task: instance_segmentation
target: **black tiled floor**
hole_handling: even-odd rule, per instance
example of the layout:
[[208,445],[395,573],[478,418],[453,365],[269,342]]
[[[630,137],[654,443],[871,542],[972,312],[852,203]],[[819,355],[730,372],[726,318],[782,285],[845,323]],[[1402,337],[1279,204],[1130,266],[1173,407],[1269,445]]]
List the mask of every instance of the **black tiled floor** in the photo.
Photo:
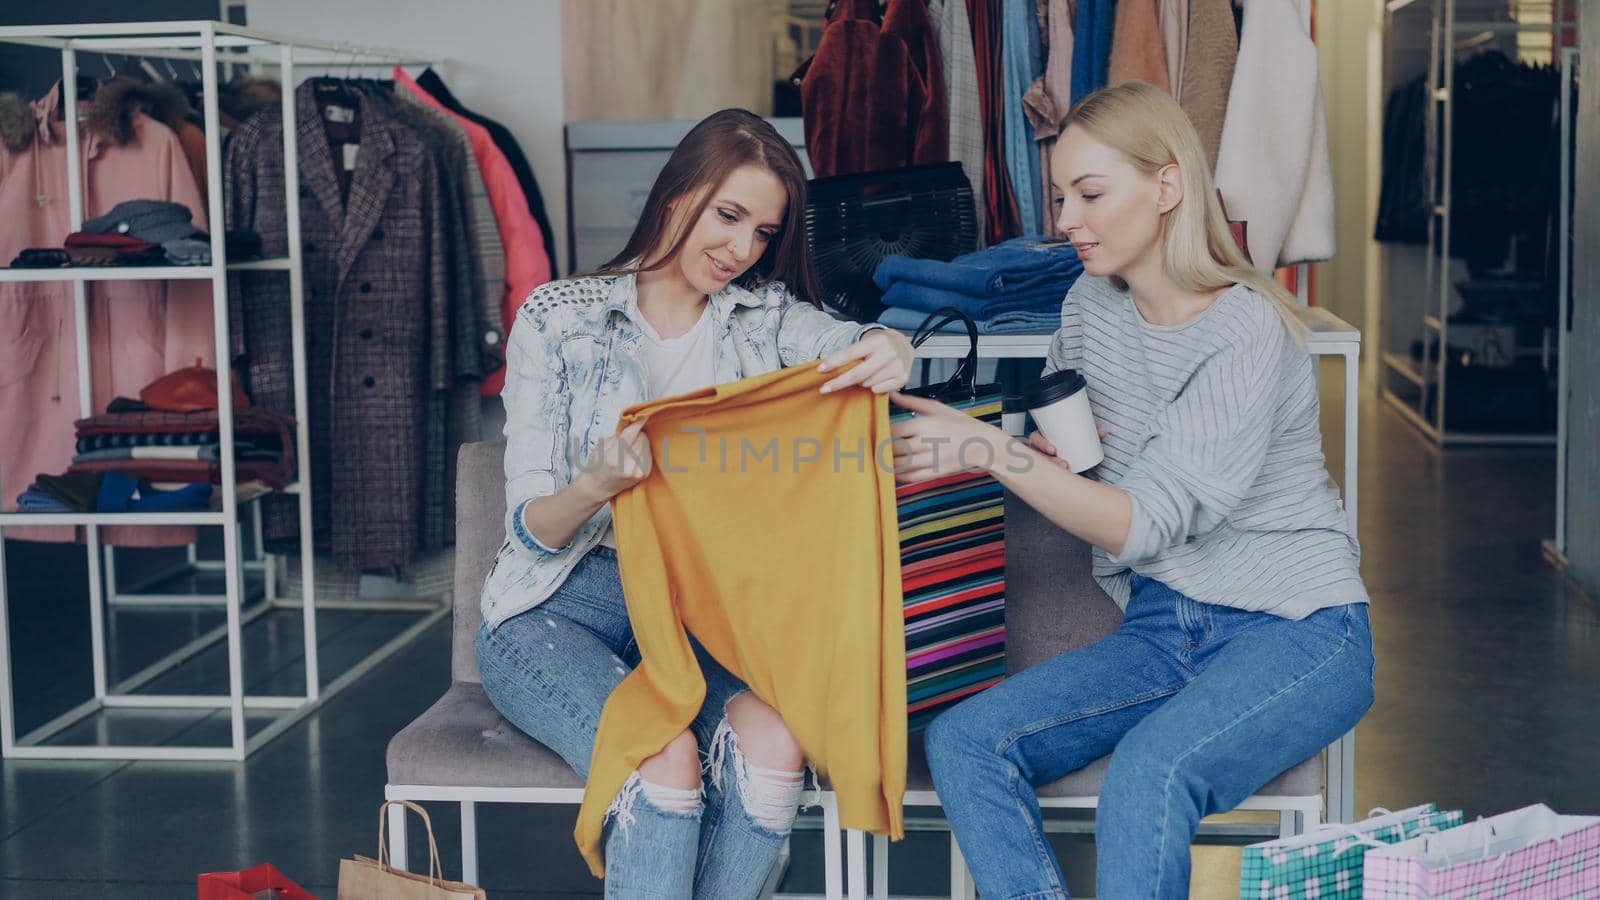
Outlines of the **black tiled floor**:
[[[1379,700],[1358,734],[1358,807],[1397,807],[1430,799],[1476,816],[1540,801],[1570,812],[1600,812],[1600,748],[1593,710],[1600,673],[1600,611],[1542,562],[1537,545],[1553,528],[1553,456],[1548,450],[1435,450],[1371,396],[1365,398],[1361,446],[1363,569],[1372,596],[1379,655]],[[0,898],[189,897],[196,873],[272,861],[317,894],[332,896],[341,856],[373,853],[387,739],[435,700],[449,680],[449,624],[440,621],[412,645],[241,764],[0,761]],[[90,695],[82,550],[10,543],[12,650],[24,728],[47,720]],[[572,809],[479,806],[481,876],[492,897],[577,897],[599,893],[571,844]],[[251,690],[285,694],[301,690],[299,614],[279,613],[248,632],[245,660]],[[122,613],[116,629],[123,675],[221,622],[221,613]],[[404,626],[405,617],[328,612],[320,621],[325,682]],[[945,836],[914,833],[892,853],[896,893],[937,895],[948,877]],[[1196,847],[1195,897],[1237,897],[1237,847]],[[145,690],[218,692],[227,659],[213,649]],[[226,719],[219,713],[143,719],[154,736],[227,740]],[[816,831],[799,831],[784,891],[820,891],[820,843]],[[1092,847],[1084,836],[1062,835],[1055,840],[1072,884],[1084,895],[1092,891]],[[459,820],[452,805],[431,804],[446,873],[459,873]],[[1338,393],[1330,389],[1323,402],[1331,471],[1341,472]],[[422,836],[414,822],[410,834],[415,860]]]

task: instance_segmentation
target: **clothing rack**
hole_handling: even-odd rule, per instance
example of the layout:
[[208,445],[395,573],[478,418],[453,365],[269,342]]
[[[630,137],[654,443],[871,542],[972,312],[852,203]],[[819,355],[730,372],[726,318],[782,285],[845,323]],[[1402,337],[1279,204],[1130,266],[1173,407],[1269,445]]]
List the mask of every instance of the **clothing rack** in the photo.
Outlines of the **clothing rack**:
[[[409,643],[448,611],[448,603],[316,602],[314,557],[298,155],[294,82],[297,65],[335,70],[397,65],[439,65],[439,61],[398,50],[300,38],[213,21],[164,22],[0,27],[0,42],[55,48],[61,52],[63,109],[75,111],[78,52],[198,60],[201,64],[207,169],[205,190],[212,264],[201,266],[34,269],[0,269],[0,282],[72,282],[80,409],[84,418],[94,415],[86,284],[96,281],[161,280],[210,280],[217,364],[221,510],[175,513],[0,513],[0,755],[11,759],[242,760]],[[241,548],[241,506],[250,505],[256,521],[257,556],[261,556],[258,500],[267,490],[240,497],[236,473],[229,315],[229,272],[284,271],[289,278],[297,479],[281,491],[298,496],[303,585],[299,601],[278,599],[273,561],[266,561],[267,597],[247,609]],[[6,526],[81,525],[86,531],[94,697],[24,735],[17,736],[3,537]],[[222,528],[224,596],[166,595],[145,601],[225,606],[226,622],[129,678],[109,683],[105,623],[108,589],[101,571],[101,527],[116,525],[178,525]],[[275,66],[285,87],[282,93],[288,256],[230,264],[226,257],[218,84],[219,63]],[[56,744],[48,741],[75,724],[112,709],[228,711],[231,737],[227,745]],[[245,692],[242,660],[243,626],[275,610],[300,609],[303,618],[305,693],[298,695],[250,695]],[[324,687],[318,665],[317,609],[423,613],[421,618]],[[136,693],[144,685],[221,641],[227,643],[228,689],[227,694],[179,695]],[[64,116],[71,231],[82,227],[85,201],[78,116]],[[271,723],[247,735],[247,713],[277,712]],[[115,569],[107,546],[106,571],[114,583]],[[204,567],[190,545],[189,564]]]
[[[1391,328],[1392,302],[1386,305],[1381,333],[1381,389],[1384,399],[1415,427],[1439,445],[1549,445],[1557,442],[1558,434],[1476,431],[1449,428],[1447,417],[1450,321],[1453,293],[1451,270],[1452,182],[1455,147],[1453,137],[1456,59],[1459,52],[1482,44],[1460,44],[1462,38],[1549,34],[1553,39],[1552,62],[1561,62],[1560,38],[1574,28],[1565,18],[1567,4],[1561,0],[1552,3],[1552,21],[1466,21],[1457,19],[1457,0],[1433,0],[1429,9],[1429,57],[1426,86],[1426,187],[1430,206],[1423,310],[1421,315],[1423,358],[1415,364],[1396,344]],[[1400,381],[1409,382],[1417,392],[1415,400],[1393,388]],[[1394,29],[1394,14],[1410,4],[1389,4],[1389,29]],[[1564,368],[1565,346],[1559,348],[1557,365]],[[1430,350],[1430,338],[1437,340],[1437,351]],[[1429,298],[1436,304],[1432,312],[1426,309]]]
[[1572,327],[1573,305],[1571,274],[1571,253],[1573,173],[1572,129],[1574,125],[1571,100],[1572,78],[1581,62],[1579,48],[1568,47],[1560,49],[1560,71],[1561,75],[1560,110],[1561,171],[1557,237],[1558,243],[1558,352],[1556,504],[1555,528],[1553,537],[1543,542],[1544,553],[1563,570],[1567,564],[1567,479],[1569,428],[1569,401],[1571,389],[1569,348]]

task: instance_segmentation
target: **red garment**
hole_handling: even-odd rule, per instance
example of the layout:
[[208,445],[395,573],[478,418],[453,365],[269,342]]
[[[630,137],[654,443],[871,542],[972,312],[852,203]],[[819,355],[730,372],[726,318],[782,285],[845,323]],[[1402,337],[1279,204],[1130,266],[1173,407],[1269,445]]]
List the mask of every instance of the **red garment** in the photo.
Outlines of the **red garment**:
[[[393,71],[394,80],[421,101],[451,117],[466,130],[479,164],[500,231],[506,259],[507,288],[501,304],[502,334],[509,335],[519,309],[532,290],[552,279],[552,263],[544,248],[542,231],[530,211],[527,199],[511,165],[486,128],[453,112],[417,84],[399,65]],[[504,384],[505,370],[503,366],[482,381],[480,392],[485,396],[499,396]]]
[[[63,471],[75,453],[71,423],[81,415],[71,284],[66,282],[0,283],[0,420],[28,425],[0,430],[0,509],[15,509],[15,499],[36,473]],[[102,410],[116,396],[131,396],[164,373],[202,359],[208,366],[215,360],[210,283],[201,281],[131,281],[93,283],[87,291],[93,408]],[[28,146],[20,151],[0,150],[0,257],[9,260],[26,247],[62,246],[69,232],[65,137],[58,86],[31,107],[34,129]],[[137,111],[128,115],[133,137],[120,144],[85,129],[80,130],[85,219],[101,215],[126,200],[149,199],[177,202],[197,211],[204,205],[179,139],[168,127]],[[117,527],[101,530],[102,542],[127,546],[174,546],[193,542],[194,528]],[[76,536],[73,527],[32,526],[7,530],[7,536],[31,540],[68,541]]]
[[922,107],[913,111],[916,128],[910,164],[917,165],[950,161],[948,109],[942,59],[939,48],[937,31],[928,12],[926,0],[891,0],[883,16],[882,34],[901,38],[908,50],[910,63],[919,76],[924,86]]
[[[218,379],[216,370],[195,364],[168,374],[146,386],[140,393],[140,400],[154,410],[183,413],[189,413],[215,410],[219,406]],[[231,378],[232,409],[239,412],[251,405],[240,383],[239,378]]]
[[986,241],[990,246],[1021,235],[1020,212],[1005,162],[1004,79],[999,27],[1001,22],[1000,0],[967,0],[973,38],[981,112],[984,125],[984,190],[989,206],[986,222]]
[[830,11],[817,52],[807,64],[801,87],[807,153],[816,177],[893,169],[947,161],[949,122],[936,34],[922,0],[892,0],[881,27],[876,19],[876,0],[840,0]]
[[113,232],[100,233],[88,232],[74,232],[66,237],[63,242],[63,247],[67,249],[93,248],[108,249],[121,253],[140,253],[158,249],[160,245],[129,235]]
[[[159,483],[193,483],[208,482],[215,485],[221,483],[221,463],[213,460],[130,460],[99,460],[74,463],[67,470],[66,475],[99,473],[115,471],[136,479],[144,479]],[[236,461],[235,476],[237,484],[255,481],[274,488],[280,488],[292,481],[292,472],[287,473],[280,463],[249,461]]]
[[[218,417],[215,409],[184,412],[151,409],[131,412],[107,413],[74,422],[74,432],[80,436],[103,434],[148,433],[209,433],[218,429]],[[286,448],[293,448],[291,437],[296,421],[291,417],[270,411],[258,406],[234,408],[233,419],[236,433],[266,434],[281,437]]]

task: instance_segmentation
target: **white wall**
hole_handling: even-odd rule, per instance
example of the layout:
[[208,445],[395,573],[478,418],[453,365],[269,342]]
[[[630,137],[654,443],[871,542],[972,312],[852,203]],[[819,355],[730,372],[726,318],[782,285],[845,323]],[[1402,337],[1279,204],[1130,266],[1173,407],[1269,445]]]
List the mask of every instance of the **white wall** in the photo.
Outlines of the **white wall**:
[[559,265],[564,268],[567,257],[566,178],[563,133],[562,36],[559,0],[452,0],[448,2],[396,4],[389,0],[249,0],[246,10],[250,26],[297,36],[397,48],[443,59],[442,77],[463,105],[505,125],[517,138],[533,168],[554,229]]
[[[1579,67],[1578,96],[1582,98],[1576,121],[1575,183],[1572,290],[1576,299],[1569,345],[1570,397],[1561,399],[1567,403],[1568,449],[1566,480],[1566,549],[1572,579],[1591,597],[1600,597],[1600,387],[1595,382],[1600,373],[1600,259],[1592,250],[1600,244],[1600,213],[1596,199],[1600,194],[1600,179],[1593,161],[1600,155],[1600,119],[1593,98],[1600,95],[1600,67],[1586,64]],[[1580,24],[1580,47],[1584,60],[1600,59],[1600,17],[1584,9]]]
[[1372,239],[1378,197],[1382,104],[1380,56],[1383,0],[1320,0],[1316,5],[1316,36],[1328,119],[1335,188],[1337,256],[1317,266],[1317,302],[1363,330],[1368,373],[1374,371],[1377,358],[1381,269],[1379,247]]

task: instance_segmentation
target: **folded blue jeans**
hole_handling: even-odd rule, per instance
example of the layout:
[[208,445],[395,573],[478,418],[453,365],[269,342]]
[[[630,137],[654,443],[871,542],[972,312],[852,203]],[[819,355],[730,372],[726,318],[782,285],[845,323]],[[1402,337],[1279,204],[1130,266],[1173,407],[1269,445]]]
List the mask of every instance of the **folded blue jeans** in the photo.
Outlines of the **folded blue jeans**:
[[1068,897],[1067,886],[1045,833],[1036,789],[1111,753],[1112,760],[1100,794],[1096,822],[1098,899],[1189,897],[1191,844],[1202,817],[1231,810],[1275,777],[1315,755],[1353,727],[1373,704],[1374,661],[1367,605],[1331,606],[1298,621],[1196,601],[1152,579],[1135,575],[1123,624],[1111,636],[1032,667],[947,711],[928,728],[925,748],[939,796],[981,894],[989,900]]
[[873,275],[874,283],[885,292],[896,284],[905,283],[980,298],[991,298],[1029,294],[1044,286],[1071,284],[1083,269],[1073,247],[1042,235],[1035,234],[1017,238],[946,261],[891,255],[880,262]]

